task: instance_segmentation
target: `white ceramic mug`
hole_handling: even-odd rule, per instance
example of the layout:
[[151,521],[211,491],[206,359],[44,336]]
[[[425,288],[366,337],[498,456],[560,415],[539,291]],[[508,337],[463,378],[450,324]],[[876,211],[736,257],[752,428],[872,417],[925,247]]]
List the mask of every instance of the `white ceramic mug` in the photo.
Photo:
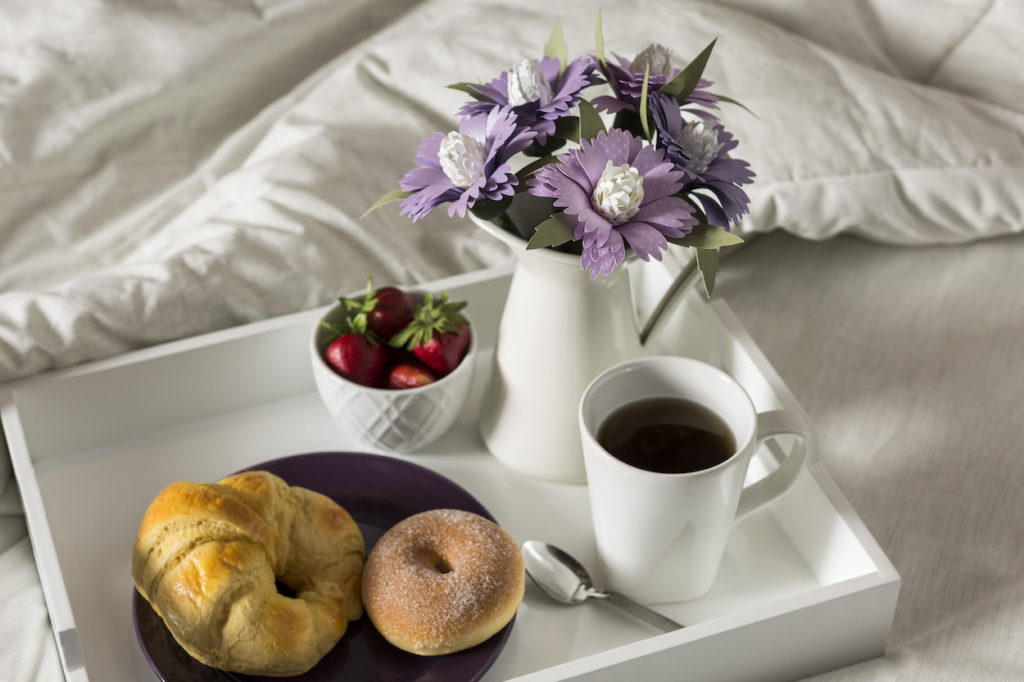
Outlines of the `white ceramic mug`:
[[[677,356],[650,356],[620,363],[597,376],[583,393],[578,412],[599,562],[609,588],[646,604],[690,600],[704,595],[713,586],[732,524],[788,490],[803,470],[810,436],[805,420],[794,412],[782,410],[758,413],[745,390],[730,375],[704,362]],[[719,465],[689,473],[660,473],[634,467],[609,454],[597,441],[598,427],[615,410],[635,400],[670,396],[693,401],[711,410],[725,422],[735,439],[735,453]],[[750,458],[766,438],[789,433],[802,437],[782,464],[767,476],[744,489],[744,482]]]

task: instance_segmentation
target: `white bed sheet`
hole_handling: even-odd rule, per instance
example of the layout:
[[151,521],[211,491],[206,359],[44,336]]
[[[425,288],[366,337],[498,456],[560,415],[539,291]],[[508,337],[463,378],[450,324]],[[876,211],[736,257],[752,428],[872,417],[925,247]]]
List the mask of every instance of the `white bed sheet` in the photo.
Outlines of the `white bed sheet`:
[[[1019,393],[1024,377],[1019,328],[1024,246],[1014,234],[1024,230],[1024,79],[1024,8],[1006,1],[782,3],[670,4],[649,0],[603,4],[606,48],[629,55],[652,41],[666,43],[684,60],[719,36],[708,76],[758,115],[732,108],[727,119],[758,176],[744,232],[765,233],[724,261],[720,289],[815,418],[830,469],[905,578],[889,656],[834,675],[838,679],[1012,679],[1024,669],[1022,608],[1020,519],[1011,495],[1021,487]],[[327,0],[118,3],[58,3],[51,0],[0,6],[0,382],[168,340],[320,305],[363,284],[367,271],[379,282],[413,283],[504,262],[512,257],[497,241],[439,211],[414,226],[387,207],[360,221],[362,212],[409,168],[418,138],[452,126],[461,95],[443,87],[451,81],[489,79],[518,59],[537,55],[557,18],[574,54],[592,49],[596,6],[589,3]],[[0,460],[0,679],[59,679],[60,673],[8,459]],[[988,453],[981,465],[964,471],[946,461],[973,447]],[[961,414],[963,426],[949,441],[934,441]]]
[[814,421],[825,466],[902,576],[901,589],[885,656],[821,676],[820,682],[1011,681],[1024,679],[1024,571],[1024,508],[1020,503],[1024,482],[1024,422],[1020,419],[1024,380],[1024,299],[1020,274],[1024,266],[1024,236],[1016,235],[965,245],[894,248],[846,236],[814,243],[780,232],[759,238],[726,260],[719,289]]

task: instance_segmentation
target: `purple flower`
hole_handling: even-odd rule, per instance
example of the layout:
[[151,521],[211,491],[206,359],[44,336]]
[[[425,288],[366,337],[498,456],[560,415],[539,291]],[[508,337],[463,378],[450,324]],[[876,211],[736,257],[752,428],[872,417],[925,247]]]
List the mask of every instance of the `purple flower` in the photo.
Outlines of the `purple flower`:
[[485,114],[462,119],[458,130],[446,134],[438,132],[421,140],[414,160],[421,165],[406,173],[399,181],[400,190],[414,192],[402,200],[400,215],[408,215],[415,222],[443,203],[451,202],[448,212],[449,216],[457,214],[461,217],[481,199],[494,200],[513,195],[518,181],[507,160],[529,146],[534,136],[533,132],[517,126],[515,115],[507,108],[496,108]]
[[537,135],[538,144],[545,144],[548,135],[555,134],[555,121],[567,115],[578,103],[583,89],[600,81],[594,73],[597,64],[589,55],[574,59],[559,76],[559,60],[548,56],[540,60],[523,60],[491,82],[483,85],[469,85],[473,90],[492,101],[474,101],[466,103],[458,112],[463,116],[478,115],[499,107],[511,106],[519,125],[533,130]]
[[[653,93],[679,74],[681,70],[672,68],[670,60],[670,51],[659,44],[648,45],[631,62],[618,55],[613,55],[615,62],[605,61],[613,90],[618,96],[602,96],[594,98],[593,103],[598,110],[613,113],[623,110],[638,112],[645,68],[649,66],[648,81],[648,92]],[[711,81],[700,79],[696,87],[687,98],[687,104],[694,104],[707,109],[718,109],[718,98],[706,90],[712,85]],[[713,113],[696,110],[694,114],[708,118],[714,118]]]
[[594,279],[600,274],[608,275],[624,260],[626,244],[642,259],[661,259],[661,253],[668,245],[666,237],[684,237],[696,224],[692,206],[675,195],[682,187],[683,173],[665,158],[664,152],[625,131],[613,128],[581,143],[579,148],[561,155],[558,162],[542,166],[528,183],[532,194],[555,198],[554,206],[578,219],[573,236],[583,244],[581,265]]
[[728,153],[738,145],[738,141],[715,120],[685,120],[676,99],[663,95],[656,95],[648,100],[658,135],[658,147],[664,149],[667,158],[685,175],[683,190],[700,203],[709,223],[727,228],[738,221],[748,210],[749,198],[741,186],[752,182],[754,175],[747,162],[729,157]]

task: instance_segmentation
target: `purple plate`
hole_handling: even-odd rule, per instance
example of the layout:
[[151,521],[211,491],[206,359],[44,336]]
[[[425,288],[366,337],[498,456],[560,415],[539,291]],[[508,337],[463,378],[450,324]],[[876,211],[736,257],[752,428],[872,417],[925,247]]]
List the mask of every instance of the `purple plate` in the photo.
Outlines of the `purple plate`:
[[[141,646],[152,668],[162,681],[224,682],[228,680],[272,680],[395,682],[473,681],[481,678],[503,649],[515,620],[488,640],[472,648],[443,656],[422,657],[403,651],[391,645],[378,633],[365,615],[351,624],[339,643],[311,670],[300,676],[289,678],[249,676],[221,671],[199,663],[180,647],[147,601],[134,590],[132,605],[136,632]],[[465,490],[448,479],[424,467],[390,457],[359,453],[323,452],[296,455],[266,462],[250,467],[275,473],[289,483],[321,492],[345,507],[360,526],[368,552],[386,530],[409,515],[435,508],[455,508],[473,512],[492,520],[491,514]]]

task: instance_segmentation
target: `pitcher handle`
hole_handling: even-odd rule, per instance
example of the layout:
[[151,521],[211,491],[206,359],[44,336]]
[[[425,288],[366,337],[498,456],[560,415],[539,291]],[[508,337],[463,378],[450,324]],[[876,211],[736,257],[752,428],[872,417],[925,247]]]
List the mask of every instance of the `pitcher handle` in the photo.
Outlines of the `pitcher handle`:
[[674,306],[681,293],[689,288],[692,279],[700,275],[695,254],[680,271],[660,299],[648,317],[639,335],[640,346],[645,346],[648,340],[657,329],[659,324]]
[[740,498],[734,522],[740,520],[785,492],[793,485],[804,468],[811,441],[810,428],[802,417],[796,413],[788,410],[777,410],[757,414],[757,432],[758,446],[767,439],[779,435],[795,435],[799,438],[792,450],[778,468],[762,479],[744,489]]

